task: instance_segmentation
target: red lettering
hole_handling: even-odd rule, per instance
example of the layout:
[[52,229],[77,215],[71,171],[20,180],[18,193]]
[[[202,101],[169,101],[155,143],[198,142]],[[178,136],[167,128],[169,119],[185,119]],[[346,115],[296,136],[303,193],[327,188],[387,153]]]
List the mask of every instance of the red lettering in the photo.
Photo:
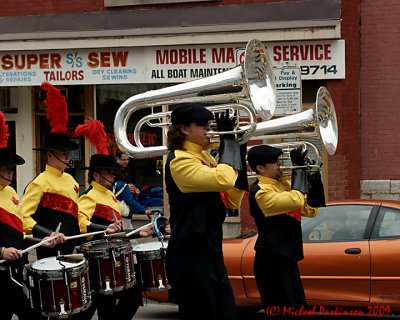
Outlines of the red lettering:
[[49,58],[47,54],[39,54],[39,65],[40,69],[48,69],[49,67]]
[[112,52],[112,56],[114,65],[114,67],[120,66],[124,67],[128,65],[127,64],[128,52],[126,51],[122,52]]
[[61,55],[59,54],[51,54],[50,57],[50,66],[52,69],[57,68],[61,68]]
[[10,55],[4,55],[2,58],[2,69],[5,70],[11,70],[13,67],[12,56]]
[[103,67],[109,67],[111,66],[110,61],[110,53],[108,52],[101,52],[100,55],[100,59],[101,63],[100,66]]
[[164,50],[162,53],[161,50],[156,50],[156,64],[168,64],[168,50]]
[[290,45],[276,46],[272,49],[273,53],[273,61],[288,61],[311,60],[331,60],[331,44],[307,44],[305,45]]
[[331,60],[331,45],[329,44],[325,44],[324,47],[324,52],[325,60]]
[[217,48],[212,48],[212,62],[215,63],[225,63],[225,49],[220,47],[219,52]]
[[88,55],[88,64],[87,62],[88,67],[95,68],[96,68],[100,65],[97,52],[90,52]]
[[38,60],[38,56],[35,54],[28,54],[27,57],[27,69],[31,69],[31,66],[37,64]]
[[280,61],[282,60],[282,56],[280,50],[281,47],[280,46],[277,46],[273,47],[273,60],[276,61]]

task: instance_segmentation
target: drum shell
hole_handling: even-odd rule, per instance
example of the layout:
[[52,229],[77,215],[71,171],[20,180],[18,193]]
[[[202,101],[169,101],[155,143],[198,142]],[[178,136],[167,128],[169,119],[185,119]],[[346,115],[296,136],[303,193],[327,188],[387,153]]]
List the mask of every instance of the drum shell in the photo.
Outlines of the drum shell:
[[109,240],[103,239],[89,242],[82,245],[79,249],[89,261],[89,267],[90,271],[89,275],[91,284],[92,291],[102,294],[111,294],[114,292],[121,291],[132,287],[136,284],[136,280],[134,266],[134,258],[130,241],[125,239],[115,239]]
[[136,271],[141,279],[141,282],[143,291],[163,291],[168,290],[170,286],[166,275],[165,262],[166,247],[162,247],[167,245],[159,242],[148,242],[133,247],[134,252],[137,260],[137,264],[135,265]]
[[[60,264],[60,269],[54,270],[54,264],[57,257],[51,257],[39,260],[26,267],[26,273],[28,281],[30,302],[33,309],[40,310],[41,314],[46,317],[58,317],[64,312],[69,315],[84,311],[91,305],[91,297],[90,284],[88,272],[88,261],[85,260],[71,267],[71,263],[68,263],[69,267],[63,268]],[[52,268],[46,269],[46,263],[53,263]],[[38,264],[42,264],[42,269],[35,268]],[[63,302],[63,308],[61,307],[60,302]]]

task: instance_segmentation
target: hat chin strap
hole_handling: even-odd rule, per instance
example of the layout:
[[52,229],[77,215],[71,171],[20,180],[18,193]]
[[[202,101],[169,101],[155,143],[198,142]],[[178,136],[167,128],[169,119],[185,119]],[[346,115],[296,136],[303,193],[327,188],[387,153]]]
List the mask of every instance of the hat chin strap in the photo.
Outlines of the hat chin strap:
[[99,172],[99,174],[101,177],[112,185],[114,184],[114,181],[113,180],[109,180],[106,178]]
[[0,175],[0,179],[1,178],[5,180],[10,182],[10,184],[15,176],[13,175],[12,179],[9,179],[5,177],[2,175]]
[[71,167],[71,163],[70,161],[66,162],[65,162],[58,157],[57,157],[55,153],[52,152],[52,155],[60,162],[64,164],[68,167]]

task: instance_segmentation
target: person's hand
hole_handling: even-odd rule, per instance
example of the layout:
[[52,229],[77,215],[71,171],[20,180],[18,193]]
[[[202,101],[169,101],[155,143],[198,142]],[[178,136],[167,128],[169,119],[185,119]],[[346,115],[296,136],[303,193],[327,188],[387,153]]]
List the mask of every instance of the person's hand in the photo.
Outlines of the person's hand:
[[229,113],[229,109],[226,109],[225,114],[224,112],[218,113],[216,113],[215,118],[217,125],[218,132],[219,131],[233,131],[235,126],[236,121],[236,117],[231,117],[230,119]]
[[154,231],[154,230],[153,226],[148,226],[145,228],[141,229],[139,234],[140,234],[141,237],[148,237],[152,235],[153,235]]
[[[58,239],[55,239],[48,241],[43,244],[42,246],[48,248],[53,248],[57,245],[57,241],[56,240]],[[51,237],[47,237],[43,238],[43,240],[46,240],[50,238]]]
[[56,243],[53,245],[57,245],[65,243],[67,240],[66,236],[62,233],[58,232],[52,232],[49,237],[53,237],[56,236],[58,237],[53,240]]
[[135,186],[135,185],[130,183],[129,185],[128,183],[128,186],[130,190],[133,194],[138,195],[140,194],[140,189]]
[[13,247],[7,247],[9,248],[5,248],[3,254],[3,259],[10,261],[14,261],[22,257],[22,251]]
[[119,222],[117,223],[113,223],[108,226],[105,231],[106,231],[106,233],[110,234],[114,233],[119,232],[122,230],[121,225]]
[[305,158],[307,153],[307,149],[303,150],[303,148],[301,145],[300,147],[293,149],[290,151],[290,155],[291,161],[294,166],[304,166],[305,164]]

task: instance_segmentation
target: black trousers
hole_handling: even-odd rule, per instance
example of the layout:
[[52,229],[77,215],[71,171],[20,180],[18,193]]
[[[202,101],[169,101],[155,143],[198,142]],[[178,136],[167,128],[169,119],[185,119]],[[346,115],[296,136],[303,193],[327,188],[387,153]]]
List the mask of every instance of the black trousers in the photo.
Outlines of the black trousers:
[[306,300],[297,262],[287,257],[268,250],[256,250],[254,265],[254,273],[257,285],[263,305],[268,316],[269,310],[276,310],[274,318],[280,317],[283,318],[290,316],[289,308],[297,309],[306,304]]
[[96,293],[92,293],[92,304],[82,317],[82,320],[88,320],[92,318],[97,308],[98,319],[101,320],[117,319],[120,320],[131,320],[136,313],[139,307],[143,305],[140,286],[137,285],[131,288],[117,292],[111,295],[105,295]]
[[[0,270],[0,282],[2,287],[0,301],[0,310],[1,319],[9,320],[12,319],[13,315],[14,314],[18,316],[19,320],[25,320],[32,319],[32,312],[30,307],[30,303],[28,298],[23,291],[23,288],[18,285],[11,280],[9,270]],[[22,270],[18,270],[18,273],[13,272],[13,278],[22,284]]]
[[213,252],[210,248],[203,244],[193,244],[186,247],[167,249],[166,266],[167,275],[175,301],[179,307],[180,320],[236,320],[236,311],[233,292],[229,281],[223,259],[222,253]]

